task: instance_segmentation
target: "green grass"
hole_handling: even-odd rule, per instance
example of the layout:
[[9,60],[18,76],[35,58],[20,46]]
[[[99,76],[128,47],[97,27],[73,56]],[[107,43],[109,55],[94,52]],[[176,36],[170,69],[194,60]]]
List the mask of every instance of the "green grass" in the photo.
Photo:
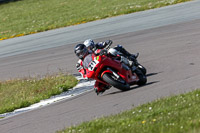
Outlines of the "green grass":
[[33,78],[21,79],[17,79],[6,81],[1,81],[0,84],[0,114],[13,111],[16,109],[29,106],[30,105],[38,102],[43,99],[47,99],[54,95],[60,94],[64,91],[68,91],[68,89],[74,87],[77,83],[78,82],[76,78],[70,75],[66,75],[60,74],[58,75],[52,76],[48,76],[41,78]]
[[66,133],[122,133],[200,133],[200,89],[189,93],[158,100],[151,103],[145,104],[128,111],[119,114],[93,120],[89,122],[85,122],[75,127],[71,127],[59,132]]
[[[151,9],[183,2],[191,0],[109,0],[111,1],[105,0],[20,0],[22,1],[12,2],[0,5],[0,40],[44,31],[61,27],[69,26],[114,16],[136,12]],[[191,132],[196,133],[200,131],[200,118],[199,114],[200,110],[200,91],[195,91],[195,92],[166,99],[159,100],[152,103],[146,104],[129,111],[113,116],[97,119],[90,122],[86,122],[76,127],[71,127],[62,132],[68,132],[107,133],[105,132],[114,133],[121,133],[125,132],[130,133],[144,132],[173,133]],[[74,77],[61,75],[52,77],[50,76],[40,79],[23,79],[0,82],[0,113],[10,112],[15,109],[28,106],[34,103],[38,102],[42,99],[46,99],[53,95],[55,95],[67,90],[75,85],[77,81]]]
[[0,4],[0,41],[5,39],[34,33],[67,26],[78,24],[105,18],[114,16],[136,12],[151,9],[182,2],[189,1],[190,0],[109,0],[50,0],[21,0],[21,1],[6,3],[8,4]]

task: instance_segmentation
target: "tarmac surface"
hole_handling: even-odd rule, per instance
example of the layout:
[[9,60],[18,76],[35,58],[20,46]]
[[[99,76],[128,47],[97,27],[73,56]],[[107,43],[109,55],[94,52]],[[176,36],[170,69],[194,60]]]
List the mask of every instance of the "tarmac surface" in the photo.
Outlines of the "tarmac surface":
[[[194,90],[200,87],[200,51],[200,19],[200,15],[196,16],[191,13],[200,10],[200,1],[194,1],[192,2],[186,3],[155,10],[139,13],[140,15],[143,14],[146,21],[141,21],[141,28],[144,22],[148,25],[151,21],[146,18],[152,19],[153,17],[146,15],[150,12],[159,20],[163,17],[162,22],[166,20],[165,25],[151,26],[133,31],[124,32],[115,34],[109,33],[104,36],[99,37],[98,35],[95,37],[95,41],[103,41],[110,38],[114,42],[113,46],[117,44],[121,44],[129,51],[133,53],[139,52],[141,54],[137,60],[147,68],[147,72],[148,80],[147,85],[141,87],[133,86],[131,90],[124,92],[119,91],[115,88],[112,88],[98,97],[93,90],[76,97],[49,105],[41,108],[17,115],[0,120],[0,125],[1,133],[53,133],[64,128],[64,127],[79,124],[84,121],[88,121],[100,117],[118,113],[159,98],[187,92]],[[77,73],[75,66],[77,59],[73,52],[73,49],[77,41],[82,43],[81,36],[76,42],[63,45],[50,47],[39,47],[42,49],[38,49],[17,53],[13,48],[11,54],[4,49],[5,54],[0,57],[0,79],[7,79],[17,77],[44,75],[47,73],[54,73],[60,71],[72,73],[72,74]],[[6,40],[0,43],[4,46],[10,42],[10,47],[14,47],[11,43],[12,42],[22,41],[18,38],[10,40]],[[182,9],[185,12],[176,17],[167,15],[171,11],[178,12]],[[50,34],[54,31],[42,33],[36,35],[32,35],[22,38],[26,40],[39,35],[46,34]],[[93,25],[103,22],[108,21],[108,18],[104,21],[100,21],[89,24]],[[35,39],[27,41],[27,45],[33,41],[37,41]],[[59,38],[54,38],[55,42],[59,43]],[[62,37],[68,33],[59,33]],[[170,17],[174,23],[168,21]],[[128,23],[135,23],[134,18],[133,20]],[[186,19],[179,20],[180,16]],[[124,27],[123,24],[121,27],[123,32]],[[114,19],[119,19],[117,18],[111,18],[111,22]],[[151,23],[156,23],[159,21],[155,21]],[[120,21],[125,21],[124,18]],[[167,16],[165,16],[164,9]],[[89,38],[93,36],[88,35]],[[112,28],[113,23],[111,23]]]

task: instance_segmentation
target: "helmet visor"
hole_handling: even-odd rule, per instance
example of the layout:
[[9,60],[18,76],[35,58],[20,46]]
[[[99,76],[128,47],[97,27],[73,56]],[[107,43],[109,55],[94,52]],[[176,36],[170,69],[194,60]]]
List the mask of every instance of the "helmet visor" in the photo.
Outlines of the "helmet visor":
[[82,50],[80,50],[76,51],[76,55],[81,59],[82,58],[84,58],[87,53],[87,49],[85,48]]

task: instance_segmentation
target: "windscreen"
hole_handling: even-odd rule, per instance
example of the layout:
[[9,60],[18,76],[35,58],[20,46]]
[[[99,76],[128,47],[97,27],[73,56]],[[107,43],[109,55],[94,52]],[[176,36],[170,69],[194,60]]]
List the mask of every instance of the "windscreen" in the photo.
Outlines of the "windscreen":
[[89,64],[92,60],[92,54],[90,54],[86,56],[83,61],[83,67],[87,69],[89,65]]

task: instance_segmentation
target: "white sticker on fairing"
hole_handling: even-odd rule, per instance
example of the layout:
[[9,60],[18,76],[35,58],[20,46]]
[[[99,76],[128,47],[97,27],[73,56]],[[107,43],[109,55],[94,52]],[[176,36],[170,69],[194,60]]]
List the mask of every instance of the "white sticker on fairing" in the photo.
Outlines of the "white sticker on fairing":
[[94,60],[92,61],[91,61],[88,67],[88,69],[89,71],[93,71],[96,66],[99,62],[100,61]]

